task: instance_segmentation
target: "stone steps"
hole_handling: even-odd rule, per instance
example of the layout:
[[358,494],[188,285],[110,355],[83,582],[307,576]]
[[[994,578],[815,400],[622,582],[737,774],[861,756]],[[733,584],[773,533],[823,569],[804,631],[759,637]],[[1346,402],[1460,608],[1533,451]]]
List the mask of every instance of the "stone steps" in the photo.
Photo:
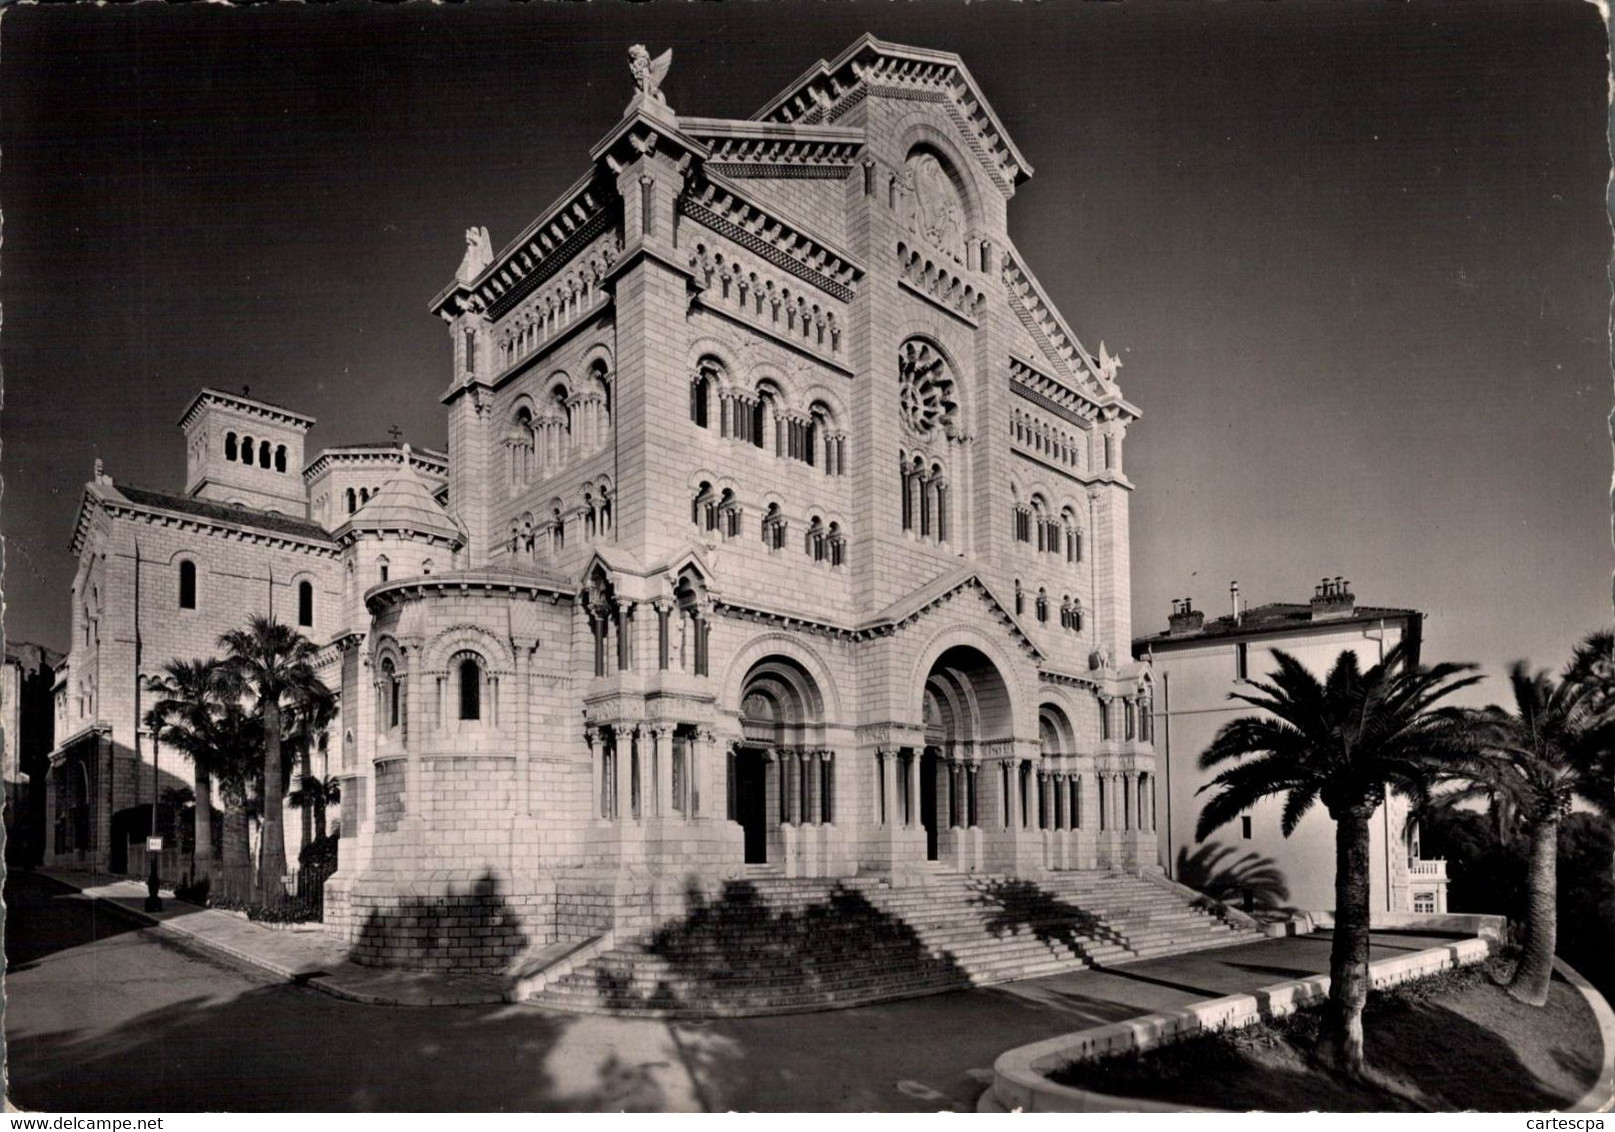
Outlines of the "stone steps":
[[659,929],[623,941],[548,984],[529,1001],[569,1011],[668,1017],[732,1016],[830,1009],[1031,978],[1168,954],[1226,946],[1258,937],[1253,931],[1232,927],[1173,893],[1140,878],[1114,873],[1061,873],[1033,882],[970,875],[933,874],[922,886],[895,888],[875,879],[825,880],[749,877],[731,884],[722,897]]

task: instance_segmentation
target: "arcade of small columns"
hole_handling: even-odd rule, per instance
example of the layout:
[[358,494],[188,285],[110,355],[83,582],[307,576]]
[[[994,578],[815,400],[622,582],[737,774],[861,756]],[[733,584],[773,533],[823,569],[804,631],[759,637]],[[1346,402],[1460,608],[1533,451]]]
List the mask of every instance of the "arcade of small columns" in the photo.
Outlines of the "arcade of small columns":
[[657,670],[679,672],[700,676],[709,675],[711,623],[710,612],[703,602],[660,598],[645,602],[611,596],[600,590],[585,594],[585,603],[593,645],[593,674],[596,678],[634,670],[637,663],[636,638],[639,607],[647,604],[655,614]]
[[[1001,807],[997,829],[1034,828],[1051,831],[1089,829],[1085,797],[1096,798],[1096,833],[1154,832],[1156,815],[1151,772],[1132,770],[1063,770],[1038,767],[1032,759],[990,758],[985,760],[939,757],[938,785],[946,794],[947,829],[981,828],[981,796],[978,779],[984,767],[996,774]],[[592,725],[585,734],[592,753],[595,816],[603,820],[694,819],[706,817],[699,790],[700,768],[718,747],[716,733],[692,724]],[[835,821],[835,751],[821,748],[761,747],[769,771],[769,788],[777,799],[778,825],[832,825]],[[875,750],[876,787],[874,815],[877,826],[920,827],[920,758],[913,748]],[[725,819],[740,821],[736,791],[735,761],[740,750],[760,749],[757,743],[740,738],[727,742]]]
[[[1100,770],[1085,772],[1038,767],[1033,759],[997,758],[977,759],[943,755],[936,747],[928,747],[939,759],[938,784],[946,795],[947,829],[981,828],[979,773],[987,766],[997,775],[997,794],[1002,804],[998,829],[1031,828],[1034,809],[1037,829],[1063,831],[1087,828],[1083,798],[1089,793],[1097,799],[1096,832],[1154,832],[1155,806],[1151,772],[1132,770]],[[876,750],[876,819],[879,824],[915,828],[920,825],[919,802],[921,791],[920,758],[914,748]],[[1095,784],[1085,789],[1087,779]]]
[[532,466],[516,474],[518,483],[527,483],[534,476],[541,478],[559,471],[573,454],[587,455],[605,446],[609,442],[611,424],[604,390],[584,387],[524,424],[529,435],[515,438],[517,445],[526,440],[533,453]]
[[595,817],[605,820],[698,819],[705,816],[699,786],[701,768],[717,744],[714,733],[691,724],[671,723],[590,725],[585,731],[585,740],[591,750]]

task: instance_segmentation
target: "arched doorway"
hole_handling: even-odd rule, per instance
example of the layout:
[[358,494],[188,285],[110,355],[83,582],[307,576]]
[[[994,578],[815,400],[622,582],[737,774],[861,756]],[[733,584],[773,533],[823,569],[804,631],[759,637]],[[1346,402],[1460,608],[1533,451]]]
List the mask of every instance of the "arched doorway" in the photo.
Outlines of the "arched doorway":
[[816,758],[822,743],[824,707],[820,688],[804,667],[792,658],[777,655],[764,658],[751,667],[742,685],[740,709],[742,740],[734,750],[729,769],[730,819],[743,826],[746,864],[768,863],[775,830],[782,825],[825,821],[830,801],[829,764]]
[[[903,811],[915,814],[925,830],[927,860],[946,859],[955,847],[956,831],[979,827],[984,816],[979,760],[983,744],[1012,738],[1013,718],[1009,688],[994,663],[977,648],[962,645],[949,648],[934,661],[924,685],[922,710],[925,727],[924,749],[908,756],[919,760],[898,786]],[[918,793],[914,800],[901,797],[906,788]]]

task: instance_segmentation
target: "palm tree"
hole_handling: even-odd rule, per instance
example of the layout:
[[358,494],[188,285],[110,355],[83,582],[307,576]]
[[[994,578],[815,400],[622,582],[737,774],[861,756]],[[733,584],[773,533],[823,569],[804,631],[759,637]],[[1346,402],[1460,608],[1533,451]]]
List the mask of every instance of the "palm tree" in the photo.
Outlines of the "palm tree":
[[178,750],[192,761],[195,770],[194,851],[193,879],[197,881],[210,876],[213,856],[211,826],[211,778],[222,771],[225,754],[221,749],[216,723],[224,710],[225,685],[216,660],[184,660],[176,657],[164,666],[163,675],[149,678],[146,685],[160,697],[144,716],[144,726],[155,735],[157,741]]
[[[1589,711],[1601,717],[1615,716],[1615,632],[1607,629],[1593,632],[1577,646],[1564,678],[1587,689]],[[1592,790],[1600,792],[1606,801],[1598,806],[1607,813],[1615,808],[1615,752],[1606,752],[1599,764],[1591,770]],[[1611,856],[1611,874],[1615,877],[1615,856]]]
[[341,802],[340,779],[333,775],[323,779],[311,774],[304,774],[301,779],[299,787],[286,797],[288,804],[299,809],[312,809],[314,818],[316,840],[324,840],[327,830],[327,807]]
[[1486,729],[1486,747],[1468,759],[1456,773],[1468,784],[1456,793],[1487,797],[1498,811],[1511,813],[1528,841],[1526,923],[1522,955],[1510,985],[1510,995],[1531,1005],[1543,1005],[1547,998],[1557,937],[1557,862],[1559,825],[1578,795],[1608,813],[1612,803],[1601,776],[1615,745],[1615,719],[1595,708],[1596,691],[1572,678],[1556,681],[1546,670],[1532,674],[1523,660],[1515,662],[1508,673],[1516,709],[1511,713],[1494,705],[1478,716]]
[[246,692],[251,692],[263,729],[261,795],[262,817],[257,892],[259,902],[268,906],[281,900],[280,879],[286,871],[283,825],[284,777],[281,748],[289,720],[313,709],[314,704],[331,700],[331,693],[316,674],[312,663],[317,648],[298,631],[264,617],[254,617],[244,629],[231,630],[220,637],[220,646],[229,653],[225,663]]
[[1200,814],[1195,837],[1200,841],[1266,796],[1284,795],[1281,829],[1287,838],[1320,800],[1336,824],[1335,926],[1331,950],[1329,1000],[1314,1057],[1322,1065],[1356,1077],[1363,1069],[1362,1009],[1367,997],[1370,919],[1370,821],[1390,787],[1417,801],[1425,798],[1437,766],[1471,750],[1469,717],[1457,708],[1436,708],[1437,701],[1481,678],[1461,675],[1474,666],[1447,664],[1425,667],[1412,663],[1404,646],[1399,644],[1379,664],[1362,673],[1354,651],[1342,651],[1322,683],[1289,653],[1273,650],[1278,667],[1267,682],[1250,681],[1255,693],[1231,692],[1231,696],[1268,713],[1241,717],[1225,725],[1199,760],[1203,770],[1234,761],[1201,789],[1215,791]]

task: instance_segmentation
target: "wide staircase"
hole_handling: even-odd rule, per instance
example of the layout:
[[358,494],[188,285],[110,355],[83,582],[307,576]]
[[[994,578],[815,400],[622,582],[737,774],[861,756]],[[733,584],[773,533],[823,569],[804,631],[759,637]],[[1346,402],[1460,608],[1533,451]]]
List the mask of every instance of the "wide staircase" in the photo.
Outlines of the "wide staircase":
[[737,1016],[831,1009],[1029,978],[1250,941],[1259,933],[1221,920],[1210,906],[1138,876],[1104,870],[1052,874],[1037,880],[939,873],[922,886],[894,888],[880,879],[810,880],[762,876],[728,882],[719,898],[693,908],[676,921],[612,947],[530,995],[530,1002],[569,1011],[667,1017]]

